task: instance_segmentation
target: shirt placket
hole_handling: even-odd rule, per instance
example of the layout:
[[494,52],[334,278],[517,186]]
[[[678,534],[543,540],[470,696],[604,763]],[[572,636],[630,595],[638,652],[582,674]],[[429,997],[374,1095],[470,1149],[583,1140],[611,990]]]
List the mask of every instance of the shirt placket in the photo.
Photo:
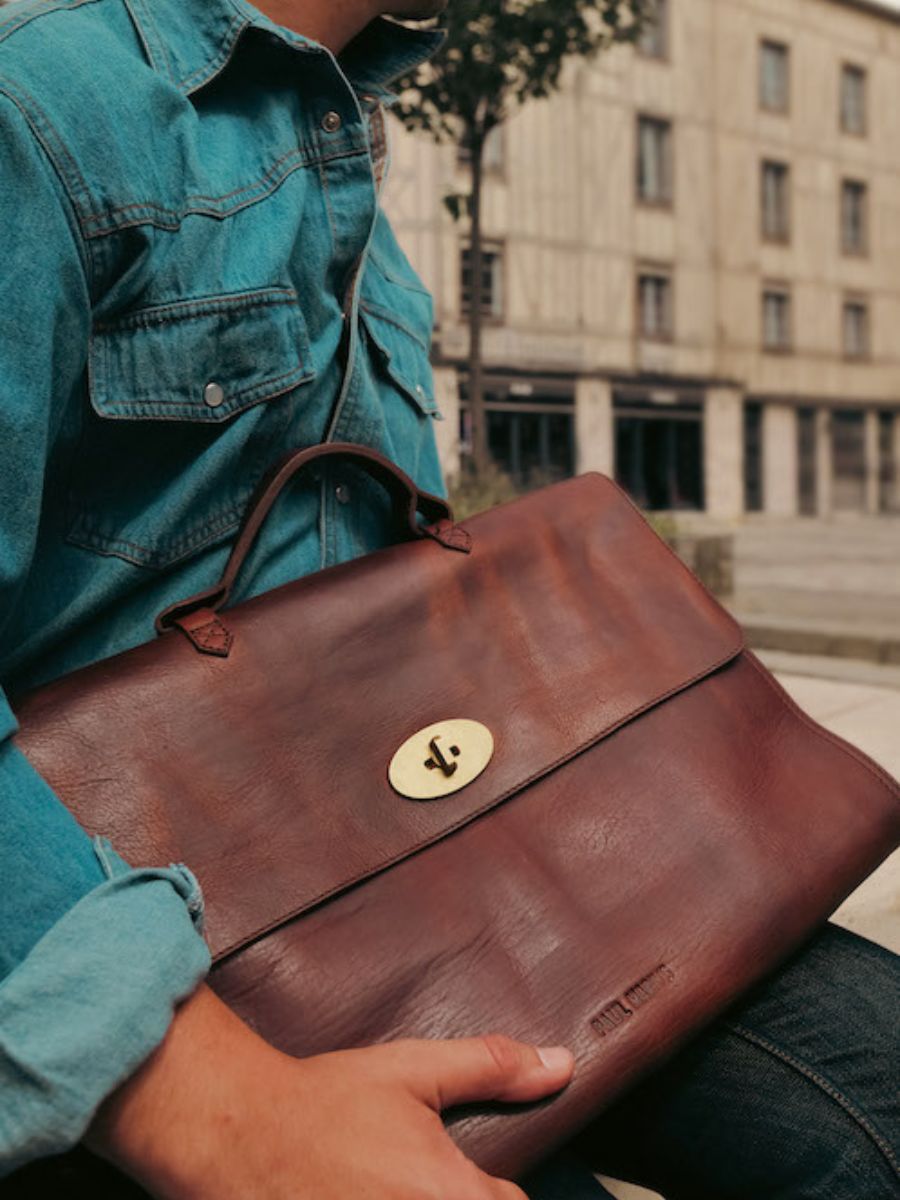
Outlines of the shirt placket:
[[[323,161],[321,169],[337,243],[344,247],[355,243],[359,247],[349,271],[342,301],[343,336],[341,342],[341,354],[344,364],[342,382],[325,432],[324,441],[365,441],[364,423],[360,409],[362,390],[361,354],[363,349],[359,321],[359,289],[376,221],[379,199],[386,173],[388,157],[384,111],[377,99],[366,95],[359,96],[342,75],[345,96],[352,99],[354,120],[365,129],[369,154],[341,160],[331,171],[329,160]],[[347,527],[353,520],[353,505],[348,486],[341,478],[339,465],[324,464],[321,483],[320,522],[321,566],[329,566],[343,557],[340,546],[342,532],[349,534]],[[340,113],[325,114],[333,127]],[[344,177],[352,171],[352,180]]]

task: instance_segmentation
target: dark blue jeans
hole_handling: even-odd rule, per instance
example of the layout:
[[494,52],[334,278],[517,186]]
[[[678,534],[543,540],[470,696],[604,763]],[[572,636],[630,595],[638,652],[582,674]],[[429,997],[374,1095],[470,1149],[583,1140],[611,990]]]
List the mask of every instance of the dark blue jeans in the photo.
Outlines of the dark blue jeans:
[[609,1194],[594,1181],[588,1166],[608,1176],[644,1185],[671,1200],[900,1200],[900,957],[830,924],[781,970],[756,989],[672,1061],[626,1095],[591,1126],[565,1156],[550,1163],[524,1185],[532,1200],[599,1200]]

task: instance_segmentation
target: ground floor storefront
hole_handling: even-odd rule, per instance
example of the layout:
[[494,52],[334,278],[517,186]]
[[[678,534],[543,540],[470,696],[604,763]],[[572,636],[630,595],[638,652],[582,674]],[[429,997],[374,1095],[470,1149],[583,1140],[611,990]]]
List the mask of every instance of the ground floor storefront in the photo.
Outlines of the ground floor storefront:
[[[844,513],[900,515],[900,398],[892,403],[747,395],[739,386],[665,380],[535,375],[497,372],[487,375],[486,396],[489,441],[494,460],[522,486],[535,487],[582,471],[597,470],[614,476],[643,508],[650,511],[701,512],[725,520],[756,512],[781,517],[824,517]],[[455,473],[468,439],[469,422],[462,371],[444,365],[436,370],[437,395],[445,417],[439,428],[439,444],[447,473]]]

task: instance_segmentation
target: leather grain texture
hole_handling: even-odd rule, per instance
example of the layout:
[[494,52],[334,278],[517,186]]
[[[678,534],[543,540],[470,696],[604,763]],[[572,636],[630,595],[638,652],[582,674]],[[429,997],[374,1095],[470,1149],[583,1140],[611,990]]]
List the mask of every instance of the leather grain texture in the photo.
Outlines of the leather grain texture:
[[[300,1056],[406,1036],[445,1037],[500,1031],[540,1044],[567,1043],[578,1057],[576,1080],[558,1098],[512,1111],[486,1108],[446,1115],[451,1133],[484,1168],[512,1178],[523,1173],[787,956],[900,841],[900,786],[863,755],[810,721],[745,647],[739,628],[648,527],[616,484],[590,474],[543,490],[465,522],[468,554],[422,537],[288,585],[220,614],[234,640],[227,658],[200,653],[179,630],[20,698],[18,743],[90,832],[106,834],[133,864],[185,860],[205,887],[215,990],[274,1044]],[[386,769],[396,749],[416,730],[451,716],[483,722],[495,736],[495,756],[482,775],[458,794],[427,802],[408,801],[391,790]],[[124,1185],[94,1180],[95,1196],[131,1195]],[[72,1179],[86,1171],[77,1158],[64,1166]]]

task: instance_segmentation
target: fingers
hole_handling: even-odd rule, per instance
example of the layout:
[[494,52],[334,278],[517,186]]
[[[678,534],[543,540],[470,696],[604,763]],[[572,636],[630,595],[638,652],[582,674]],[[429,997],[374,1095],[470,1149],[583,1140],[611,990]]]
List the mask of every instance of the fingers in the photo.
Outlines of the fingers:
[[485,1200],[528,1200],[526,1194],[514,1184],[506,1181],[487,1178],[487,1189]]
[[511,1182],[490,1176],[481,1170],[458,1152],[464,1165],[462,1177],[456,1179],[448,1191],[448,1199],[452,1195],[455,1199],[465,1197],[469,1200],[528,1200],[527,1194]]
[[441,1041],[414,1041],[398,1042],[382,1047],[417,1096],[437,1111],[459,1104],[481,1100],[524,1102],[540,1099],[561,1089],[570,1081],[575,1067],[571,1052],[561,1047],[537,1048],[500,1035],[489,1035],[478,1038]]

